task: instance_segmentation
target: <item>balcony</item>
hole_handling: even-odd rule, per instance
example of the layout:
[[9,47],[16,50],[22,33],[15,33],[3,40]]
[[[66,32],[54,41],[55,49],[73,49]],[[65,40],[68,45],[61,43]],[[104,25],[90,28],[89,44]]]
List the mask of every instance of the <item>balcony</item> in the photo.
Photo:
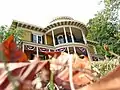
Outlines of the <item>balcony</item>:
[[59,44],[55,46],[46,45],[42,44],[39,44],[31,42],[24,41],[22,47],[23,52],[25,52],[27,54],[28,58],[33,59],[33,58],[35,54],[40,55],[41,58],[43,56],[44,57],[43,53],[41,52],[49,52],[53,51],[58,52],[64,52],[72,54],[77,53],[79,55],[83,54],[86,55],[87,55],[87,46],[85,44],[81,43],[74,43],[70,42],[72,43],[67,43]]

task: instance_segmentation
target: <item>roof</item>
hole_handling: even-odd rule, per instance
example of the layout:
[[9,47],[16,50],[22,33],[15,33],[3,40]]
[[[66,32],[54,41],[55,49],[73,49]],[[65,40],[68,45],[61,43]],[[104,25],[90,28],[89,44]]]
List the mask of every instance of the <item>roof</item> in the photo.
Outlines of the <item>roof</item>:
[[29,29],[36,31],[38,31],[45,32],[43,28],[32,24],[30,24],[23,22],[15,20],[13,20],[11,27],[16,27],[14,28],[19,27]]
[[75,20],[73,18],[66,16],[62,16],[64,17],[57,17],[53,19],[50,23],[52,23],[56,21],[63,20]]
[[30,24],[23,22],[15,20],[13,20],[11,27],[16,27],[14,28],[19,27],[20,27],[33,30],[35,31],[39,31],[45,33],[49,30],[56,27],[66,25],[75,26],[82,29],[84,32],[86,36],[88,32],[86,27],[83,23],[73,19],[74,18],[68,17],[59,17],[57,18],[56,18],[52,21],[51,21],[50,25],[49,25],[44,28],[42,28],[42,27],[31,24]]
[[51,29],[56,27],[66,25],[75,26],[82,29],[87,36],[87,32],[88,33],[86,26],[82,23],[78,21],[74,20],[63,20],[65,21],[60,21],[53,23],[49,25],[45,28],[44,29],[46,32]]

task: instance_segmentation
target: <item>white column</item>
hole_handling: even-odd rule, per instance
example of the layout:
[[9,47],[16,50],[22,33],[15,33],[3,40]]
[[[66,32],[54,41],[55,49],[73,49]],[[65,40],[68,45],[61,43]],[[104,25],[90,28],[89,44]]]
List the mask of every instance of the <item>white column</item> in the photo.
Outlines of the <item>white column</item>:
[[86,48],[89,60],[92,61],[92,60],[91,56],[89,52],[87,43],[84,32],[82,31],[84,30],[81,30],[84,42],[87,47],[88,48]]
[[69,27],[70,31],[70,34],[72,39],[72,43],[74,43],[74,40],[72,31],[71,27]]
[[55,39],[53,29],[52,31],[53,43],[55,47]]
[[84,32],[82,31],[84,30],[81,30],[83,38],[85,44],[87,44],[87,43]]
[[76,48],[74,47],[73,47],[75,55],[76,53]]
[[91,64],[92,58],[89,52],[88,47],[86,48],[88,56],[90,62],[90,66]]
[[50,48],[49,51],[50,53]]
[[38,46],[37,48],[36,46],[37,50],[37,56],[39,56]]
[[67,35],[66,32],[65,27],[63,27],[65,38],[66,43],[68,43]]
[[47,44],[47,37],[45,33],[45,44]]
[[68,55],[69,53],[69,47],[67,47]]
[[24,42],[22,45],[22,50],[24,53]]

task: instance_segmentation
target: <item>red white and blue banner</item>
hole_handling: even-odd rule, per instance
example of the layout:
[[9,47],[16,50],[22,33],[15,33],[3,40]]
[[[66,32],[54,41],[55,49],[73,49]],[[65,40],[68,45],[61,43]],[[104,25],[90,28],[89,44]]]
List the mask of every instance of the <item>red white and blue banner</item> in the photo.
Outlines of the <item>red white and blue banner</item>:
[[81,47],[77,47],[82,53],[83,54],[87,56],[87,50],[85,48]]
[[24,45],[24,49],[27,50],[36,51],[36,47],[28,45]]
[[60,48],[55,50],[58,52],[63,52],[67,49],[65,48]]
[[37,49],[41,52],[49,52],[49,49],[45,48],[39,48]]

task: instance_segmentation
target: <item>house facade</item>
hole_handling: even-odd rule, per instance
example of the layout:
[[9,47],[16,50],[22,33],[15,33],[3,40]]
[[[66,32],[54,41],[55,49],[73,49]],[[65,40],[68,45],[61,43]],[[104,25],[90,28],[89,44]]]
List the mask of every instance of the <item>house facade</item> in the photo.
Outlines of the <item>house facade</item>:
[[97,53],[95,49],[94,44],[97,44],[90,41],[86,39],[86,38],[88,31],[85,25],[82,23],[70,17],[58,17],[51,21],[49,25],[44,28],[38,26],[23,22],[15,20],[13,20],[11,27],[12,28],[20,28],[24,31],[22,39],[23,41],[21,47],[22,47],[22,51],[26,53],[29,59],[32,60],[35,54],[40,55],[40,56],[42,59],[46,59],[46,57],[43,52],[66,52],[70,54],[71,54],[75,53],[79,55],[83,54],[88,56],[90,59],[90,55],[96,54]]

